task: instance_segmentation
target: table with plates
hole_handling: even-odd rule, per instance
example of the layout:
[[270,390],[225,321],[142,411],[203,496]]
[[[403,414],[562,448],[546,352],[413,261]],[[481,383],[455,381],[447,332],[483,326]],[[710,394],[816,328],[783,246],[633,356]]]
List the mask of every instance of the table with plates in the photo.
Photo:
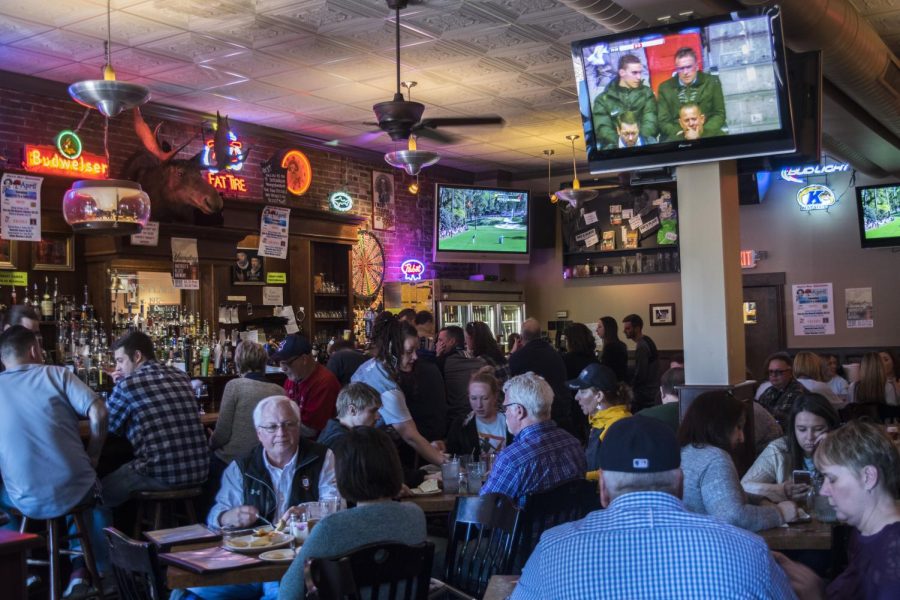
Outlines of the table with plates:
[[813,520],[807,523],[792,524],[786,527],[778,527],[757,532],[765,540],[770,549],[779,551],[790,550],[832,550],[832,532],[834,524]]

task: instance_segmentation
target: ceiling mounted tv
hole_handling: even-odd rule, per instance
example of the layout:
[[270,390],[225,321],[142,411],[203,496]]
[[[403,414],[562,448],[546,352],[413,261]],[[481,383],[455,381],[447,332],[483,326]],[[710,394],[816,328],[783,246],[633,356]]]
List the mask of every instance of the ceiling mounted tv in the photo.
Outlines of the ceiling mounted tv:
[[692,163],[794,152],[795,148],[780,12],[778,6],[733,12],[727,15],[660,26],[636,32],[627,32],[574,42],[572,49],[589,166],[592,173],[645,169]]
[[900,247],[900,182],[895,183],[856,187],[857,207],[861,244],[863,248],[882,247]]
[[440,262],[528,263],[530,246],[529,233],[530,226],[529,191],[489,187],[478,187],[438,183],[435,190],[436,201],[433,261]]

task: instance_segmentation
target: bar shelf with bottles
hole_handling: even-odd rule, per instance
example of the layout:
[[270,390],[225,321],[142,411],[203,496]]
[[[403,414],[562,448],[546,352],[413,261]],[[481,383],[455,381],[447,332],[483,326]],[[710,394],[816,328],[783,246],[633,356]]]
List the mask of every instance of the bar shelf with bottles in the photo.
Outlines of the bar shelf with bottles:
[[649,275],[680,272],[680,256],[677,245],[676,246],[655,247],[644,250],[618,250],[598,252],[582,252],[563,255],[563,279],[633,275]]

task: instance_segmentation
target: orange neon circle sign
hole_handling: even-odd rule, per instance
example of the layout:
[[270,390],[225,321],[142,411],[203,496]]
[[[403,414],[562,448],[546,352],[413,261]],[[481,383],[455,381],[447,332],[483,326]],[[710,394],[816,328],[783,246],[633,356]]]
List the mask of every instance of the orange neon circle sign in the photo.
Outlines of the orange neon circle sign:
[[288,191],[297,196],[301,195],[308,191],[311,184],[312,174],[311,165],[309,160],[303,153],[298,150],[289,150],[284,156],[281,162],[281,167],[286,170],[286,184]]

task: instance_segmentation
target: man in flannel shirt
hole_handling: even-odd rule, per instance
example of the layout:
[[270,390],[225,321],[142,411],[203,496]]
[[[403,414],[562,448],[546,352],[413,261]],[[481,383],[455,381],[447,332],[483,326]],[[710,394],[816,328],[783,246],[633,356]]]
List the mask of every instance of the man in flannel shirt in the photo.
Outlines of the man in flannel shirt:
[[481,494],[498,493],[508,496],[520,506],[524,506],[525,496],[531,493],[543,491],[577,478],[583,478],[587,470],[585,454],[581,445],[575,437],[558,427],[551,419],[551,407],[555,394],[546,380],[531,371],[512,378],[504,385],[505,401],[499,408],[505,415],[507,428],[515,437],[510,445],[499,454],[487,480],[482,487]]
[[546,530],[527,563],[511,599],[700,598],[790,599],[795,597],[785,574],[773,559],[764,540],[756,535],[708,516],[687,512],[681,501],[683,475],[680,466],[680,448],[670,427],[655,418],[636,416],[616,421],[609,429],[600,451],[600,498],[605,510],[594,511],[583,519]]
[[200,421],[198,404],[187,375],[181,371],[156,361],[152,340],[144,333],[132,331],[119,338],[113,345],[116,368],[114,376],[116,384],[107,402],[109,413],[109,432],[127,438],[133,448],[135,458],[102,479],[103,504],[109,509],[126,502],[132,492],[140,490],[162,490],[203,484],[207,476],[209,451],[204,429]]

